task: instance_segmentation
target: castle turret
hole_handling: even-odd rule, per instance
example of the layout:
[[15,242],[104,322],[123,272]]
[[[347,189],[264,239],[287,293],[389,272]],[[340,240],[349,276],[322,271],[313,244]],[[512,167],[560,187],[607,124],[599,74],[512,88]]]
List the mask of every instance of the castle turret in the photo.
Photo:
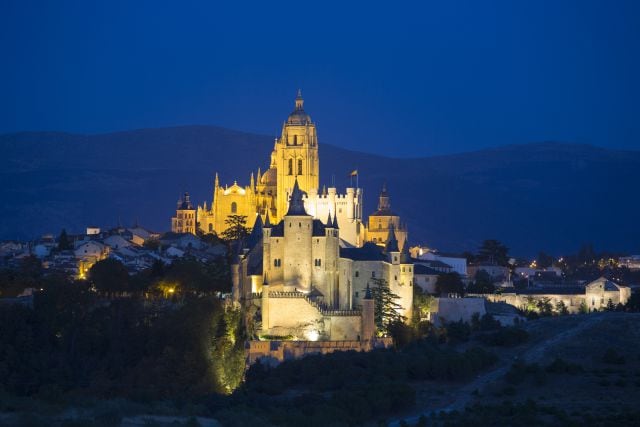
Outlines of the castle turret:
[[287,213],[284,217],[284,263],[283,267],[284,279],[284,290],[291,291],[295,290],[307,293],[311,291],[312,253],[312,245],[313,217],[307,214],[304,207],[303,194],[296,179],[294,184]]
[[365,295],[362,301],[361,330],[361,341],[370,341],[374,338],[376,329],[375,324],[374,301],[368,283],[367,285]]
[[264,334],[268,334],[269,330],[269,284],[265,281],[262,286],[261,305],[261,311],[262,325],[261,329]]

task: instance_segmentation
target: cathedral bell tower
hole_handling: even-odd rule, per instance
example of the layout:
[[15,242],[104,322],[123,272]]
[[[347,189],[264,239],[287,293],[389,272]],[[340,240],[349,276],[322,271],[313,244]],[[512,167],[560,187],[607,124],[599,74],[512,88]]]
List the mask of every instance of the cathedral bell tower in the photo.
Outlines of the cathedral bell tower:
[[317,189],[319,185],[319,166],[317,136],[315,126],[310,117],[304,110],[304,100],[299,89],[295,102],[295,108],[283,125],[281,137],[277,140],[275,150],[275,158],[277,173],[277,220],[281,219],[287,211],[289,198],[292,192],[296,180],[301,191],[307,192],[311,189]]

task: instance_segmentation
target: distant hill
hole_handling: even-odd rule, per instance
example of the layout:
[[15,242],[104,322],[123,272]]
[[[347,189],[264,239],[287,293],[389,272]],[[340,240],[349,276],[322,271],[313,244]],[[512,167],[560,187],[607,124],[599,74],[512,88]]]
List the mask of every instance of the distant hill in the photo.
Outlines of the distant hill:
[[[339,188],[348,185],[347,173],[357,167],[360,172],[360,184],[365,190],[365,213],[372,212],[376,206],[378,191],[386,180],[392,205],[409,225],[411,243],[424,243],[449,251],[474,250],[484,238],[496,238],[505,242],[517,255],[532,255],[541,249],[557,254],[576,250],[582,242],[591,242],[599,249],[640,252],[640,152],[611,150],[585,145],[550,143],[515,145],[461,154],[411,159],[397,159],[350,151],[324,143],[320,139],[321,182],[330,185],[333,175]],[[94,135],[81,135],[53,132],[30,132],[0,135],[0,198],[0,238],[32,238],[46,232],[58,233],[61,228],[80,232],[87,225],[114,226],[120,221],[127,226],[138,219],[141,224],[160,231],[168,229],[177,198],[186,189],[198,203],[210,202],[214,171],[218,171],[222,183],[248,184],[250,171],[266,167],[274,140],[270,137],[208,126],[185,126]]]

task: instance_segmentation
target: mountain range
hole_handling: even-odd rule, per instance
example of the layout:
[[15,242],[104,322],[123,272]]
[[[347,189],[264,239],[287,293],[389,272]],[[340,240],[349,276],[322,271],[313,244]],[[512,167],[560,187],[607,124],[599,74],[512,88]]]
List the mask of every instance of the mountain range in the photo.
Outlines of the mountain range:
[[[385,181],[390,194],[392,207],[408,225],[410,242],[451,252],[474,251],[484,239],[493,238],[503,241],[515,255],[530,256],[542,250],[558,255],[575,252],[582,243],[592,243],[596,249],[640,253],[640,151],[621,151],[586,145],[548,142],[512,145],[466,153],[418,158],[393,158],[353,151],[326,143],[320,139],[321,183],[329,186],[333,181],[342,192],[349,183],[348,173],[357,168],[359,184],[364,190],[364,216],[375,210],[379,191]],[[58,132],[26,132],[0,135],[0,196],[4,201],[0,207],[0,239],[32,239],[44,233],[58,233],[63,227],[72,232],[81,232],[88,225],[110,226],[139,224],[158,231],[168,230],[179,194],[189,190],[193,201],[211,203],[214,172],[219,173],[221,183],[248,185],[250,173],[258,168],[266,170],[273,145],[272,137],[211,126],[183,126],[92,135],[83,135]]]

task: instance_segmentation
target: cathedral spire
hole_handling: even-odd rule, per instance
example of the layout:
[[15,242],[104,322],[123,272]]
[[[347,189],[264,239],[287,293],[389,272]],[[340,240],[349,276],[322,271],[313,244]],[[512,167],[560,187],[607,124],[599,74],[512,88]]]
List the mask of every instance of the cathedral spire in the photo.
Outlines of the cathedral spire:
[[217,189],[219,186],[219,179],[217,171],[215,174],[214,187]]
[[300,111],[303,110],[304,98],[303,100],[301,88],[300,90],[299,88],[297,94],[295,101],[295,109]]
[[378,211],[385,211],[390,209],[390,203],[388,193],[387,194],[386,181],[383,185],[379,198]]

